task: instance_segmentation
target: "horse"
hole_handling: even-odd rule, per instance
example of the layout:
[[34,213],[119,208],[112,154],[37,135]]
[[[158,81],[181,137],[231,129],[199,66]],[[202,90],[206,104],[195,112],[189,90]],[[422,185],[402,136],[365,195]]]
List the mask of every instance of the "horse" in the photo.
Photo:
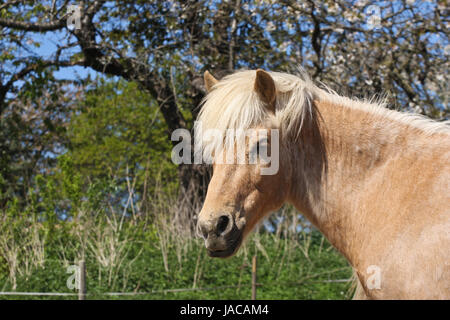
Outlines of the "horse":
[[[200,123],[203,131],[213,129],[220,134],[206,138],[196,134],[195,141],[201,143],[201,151],[211,161],[213,172],[197,222],[197,233],[203,238],[209,256],[225,258],[234,255],[250,232],[270,213],[280,209],[284,203],[290,203],[310,221],[347,260],[353,269],[357,284],[353,299],[450,299],[450,126],[416,114],[400,112],[388,109],[385,102],[344,97],[325,87],[316,85],[304,71],[296,75],[259,69],[238,71],[218,80],[207,71],[203,75],[207,93],[201,105],[196,126]],[[269,132],[264,140],[254,137],[245,139],[247,160],[251,149],[267,147],[276,142],[279,155],[278,171],[274,174],[261,174],[261,170],[269,165],[266,160],[250,164],[219,161],[226,154],[236,155],[236,139],[224,139],[228,129],[261,130]],[[279,134],[277,142],[271,134],[275,129]]]

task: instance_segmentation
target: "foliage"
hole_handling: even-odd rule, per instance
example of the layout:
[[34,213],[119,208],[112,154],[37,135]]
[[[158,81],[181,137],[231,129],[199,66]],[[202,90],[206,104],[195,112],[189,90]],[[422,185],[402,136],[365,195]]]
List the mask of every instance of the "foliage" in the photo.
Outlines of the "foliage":
[[74,106],[74,102],[80,99],[82,92],[77,87],[72,90],[64,89],[65,84],[59,81],[42,83],[42,79],[33,78],[33,82],[23,86],[23,90],[15,101],[11,101],[2,111],[0,118],[0,207],[4,206],[7,200],[20,195],[22,204],[27,191],[31,187],[35,174],[47,172],[56,164],[56,155],[62,152],[66,143],[66,128],[68,120]]
[[86,94],[86,98],[80,105],[79,109],[72,118],[67,129],[67,138],[69,142],[68,151],[65,156],[71,159],[72,164],[79,174],[90,179],[103,178],[114,180],[122,193],[127,194],[131,187],[138,196],[145,197],[153,193],[158,180],[165,182],[165,190],[172,190],[176,185],[176,169],[170,160],[171,145],[167,138],[167,127],[162,118],[157,106],[148,94],[140,90],[135,83],[122,81],[117,82],[98,80]]

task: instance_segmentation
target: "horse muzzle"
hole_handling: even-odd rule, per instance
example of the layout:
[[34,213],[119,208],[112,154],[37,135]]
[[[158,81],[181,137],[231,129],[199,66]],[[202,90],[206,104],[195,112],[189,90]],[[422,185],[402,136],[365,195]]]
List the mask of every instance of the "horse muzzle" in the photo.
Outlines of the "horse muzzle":
[[242,241],[242,230],[238,229],[231,214],[227,213],[224,213],[208,219],[199,219],[197,226],[197,232],[199,236],[203,237],[208,254],[212,257],[223,257],[223,258],[231,256],[237,251]]

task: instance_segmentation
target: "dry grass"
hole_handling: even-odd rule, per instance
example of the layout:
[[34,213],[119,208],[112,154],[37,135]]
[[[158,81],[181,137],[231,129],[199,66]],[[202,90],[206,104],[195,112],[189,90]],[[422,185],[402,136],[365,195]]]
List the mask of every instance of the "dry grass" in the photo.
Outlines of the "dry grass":
[[28,216],[20,216],[15,219],[10,215],[4,214],[0,216],[0,255],[6,263],[9,274],[9,278],[12,284],[12,288],[15,290],[17,286],[17,279],[19,276],[28,278],[35,268],[44,266],[45,253],[44,249],[45,237],[42,224],[38,222],[34,215]]

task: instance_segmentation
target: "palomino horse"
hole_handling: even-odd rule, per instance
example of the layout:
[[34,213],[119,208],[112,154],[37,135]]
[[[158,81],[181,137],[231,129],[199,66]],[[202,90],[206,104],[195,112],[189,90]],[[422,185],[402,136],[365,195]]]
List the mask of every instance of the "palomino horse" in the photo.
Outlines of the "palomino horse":
[[[262,175],[258,168],[269,164],[262,161],[252,164],[217,162],[217,157],[235,147],[236,141],[220,135],[201,142],[204,150],[214,148],[212,155],[213,172],[204,205],[198,217],[197,231],[204,238],[208,254],[213,257],[228,257],[236,252],[244,239],[264,216],[278,209],[286,202],[290,202],[311,221],[347,259],[357,275],[358,286],[354,299],[450,299],[450,126],[415,115],[388,110],[380,103],[353,100],[319,88],[304,75],[299,76],[258,70],[237,72],[219,81],[206,71],[204,78],[208,94],[205,98],[198,120],[203,130],[212,128],[223,133],[229,129],[279,129],[279,167],[276,174]],[[247,139],[249,150],[262,141]],[[270,134],[264,143],[273,144]],[[214,147],[223,143],[223,148]]]

